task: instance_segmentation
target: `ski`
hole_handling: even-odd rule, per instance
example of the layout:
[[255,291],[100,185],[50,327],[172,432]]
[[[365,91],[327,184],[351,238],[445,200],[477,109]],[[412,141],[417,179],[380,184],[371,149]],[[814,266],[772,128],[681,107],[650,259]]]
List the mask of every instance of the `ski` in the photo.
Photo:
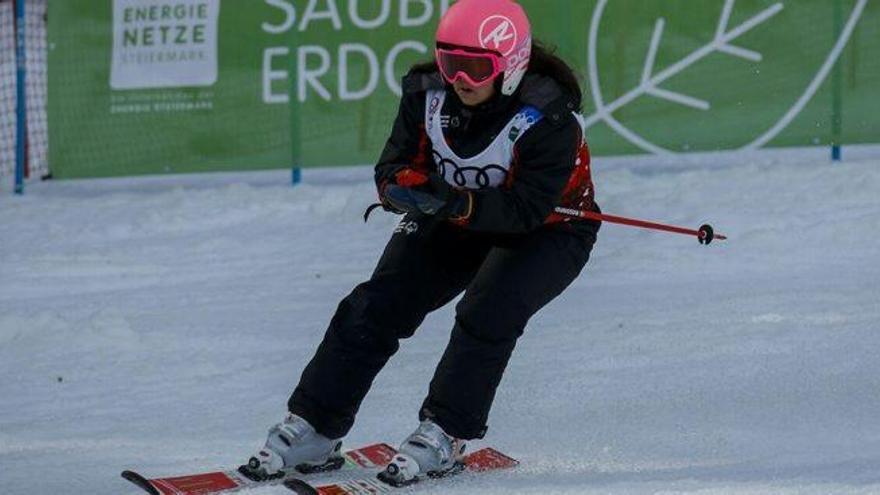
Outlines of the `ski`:
[[[392,492],[400,488],[380,481],[376,476],[343,481],[336,483],[320,485],[312,485],[302,479],[294,478],[284,481],[284,485],[298,495],[371,495]],[[461,469],[456,470],[444,477],[448,477],[463,472],[478,473],[512,468],[518,465],[518,461],[492,448],[483,448],[466,456]],[[426,483],[442,478],[426,478],[418,483]],[[413,486],[407,483],[406,487]]]
[[382,468],[397,454],[395,449],[384,443],[378,443],[355,449],[349,450],[343,453],[343,462],[305,473],[299,472],[287,473],[277,477],[259,481],[249,478],[239,470],[218,471],[171,477],[149,479],[133,471],[123,471],[122,477],[136,485],[151,495],[204,495],[225,494],[253,487],[279,485],[295,477],[320,472],[343,470]]

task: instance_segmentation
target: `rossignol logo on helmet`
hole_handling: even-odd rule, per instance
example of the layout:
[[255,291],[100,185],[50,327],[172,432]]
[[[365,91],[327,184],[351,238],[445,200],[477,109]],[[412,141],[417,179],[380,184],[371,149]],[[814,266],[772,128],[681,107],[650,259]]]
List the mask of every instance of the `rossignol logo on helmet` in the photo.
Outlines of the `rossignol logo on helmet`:
[[510,19],[505,16],[499,15],[493,15],[484,20],[480,28],[480,40],[482,47],[487,49],[496,50],[504,56],[508,56],[517,47],[518,35],[515,25]]

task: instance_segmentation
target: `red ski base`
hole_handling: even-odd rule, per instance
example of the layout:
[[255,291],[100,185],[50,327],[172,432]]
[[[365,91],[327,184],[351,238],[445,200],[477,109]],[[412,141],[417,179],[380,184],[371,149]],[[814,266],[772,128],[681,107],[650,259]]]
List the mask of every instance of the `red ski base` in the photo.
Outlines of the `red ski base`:
[[[277,485],[296,476],[303,476],[297,472],[269,480],[261,481],[251,480],[236,470],[203,473],[183,476],[149,479],[133,471],[123,471],[122,477],[138,486],[150,495],[210,495],[230,493],[239,490],[261,486]],[[346,463],[339,469],[343,470],[360,468],[371,469],[380,468],[386,465],[396,453],[395,449],[385,444],[375,444],[361,448],[347,451],[343,455]]]
[[[391,492],[398,489],[394,486],[384,483],[375,477],[371,477],[318,486],[313,486],[300,479],[292,479],[285,481],[284,485],[298,495],[371,495]],[[518,465],[518,461],[492,448],[484,448],[467,455],[464,460],[465,469],[461,472],[477,473],[512,468]]]

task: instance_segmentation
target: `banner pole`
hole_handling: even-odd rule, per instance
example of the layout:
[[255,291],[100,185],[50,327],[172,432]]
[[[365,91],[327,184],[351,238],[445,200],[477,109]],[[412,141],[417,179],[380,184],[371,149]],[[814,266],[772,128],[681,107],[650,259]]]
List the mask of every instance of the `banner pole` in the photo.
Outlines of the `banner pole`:
[[[840,58],[835,65],[832,78],[832,161],[837,162],[842,161],[842,121],[843,117],[842,102],[843,97],[842,93],[843,79],[843,62]],[[833,22],[834,38],[839,39],[841,35],[843,26],[843,11],[842,0],[834,0],[833,5]]]
[[298,71],[298,45],[296,42],[296,33],[289,36],[290,42],[289,72],[290,76],[290,82],[288,87],[290,120],[289,118],[291,146],[292,167],[291,182],[294,187],[302,182],[302,168],[303,164],[302,151],[302,144],[301,117],[304,106],[304,102],[299,102],[299,92],[297,88],[299,74]]
[[16,133],[15,183],[14,190],[15,194],[22,195],[24,191],[24,180],[26,161],[27,120],[26,103],[26,61],[25,38],[25,0],[14,0],[15,10],[15,30],[17,79],[16,88],[16,114],[17,120]]

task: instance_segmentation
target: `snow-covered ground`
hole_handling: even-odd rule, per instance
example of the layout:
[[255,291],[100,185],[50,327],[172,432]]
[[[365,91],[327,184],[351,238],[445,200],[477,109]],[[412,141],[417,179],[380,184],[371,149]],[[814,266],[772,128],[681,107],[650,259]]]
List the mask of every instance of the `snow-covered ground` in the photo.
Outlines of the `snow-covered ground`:
[[[604,211],[695,227],[708,220],[732,239],[703,248],[691,238],[605,225],[588,268],[569,290],[532,320],[499,391],[486,441],[523,461],[514,472],[451,480],[440,487],[417,488],[417,493],[714,494],[880,494],[880,159],[857,159],[835,166],[822,159],[803,161],[766,155],[731,166],[667,168],[626,165],[627,160],[597,160],[594,173]],[[137,494],[118,474],[128,467],[156,476],[227,466],[243,461],[261,444],[267,427],[283,417],[287,396],[322,335],[339,299],[370,274],[396,219],[379,213],[365,226],[360,215],[374,195],[367,168],[306,173],[306,184],[292,189],[281,172],[33,184],[23,199],[0,194],[0,495]],[[450,306],[431,316],[379,377],[347,442],[352,446],[380,440],[395,443],[416,426],[416,412],[449,334],[453,314]],[[281,487],[253,491],[265,495],[286,493]]]

